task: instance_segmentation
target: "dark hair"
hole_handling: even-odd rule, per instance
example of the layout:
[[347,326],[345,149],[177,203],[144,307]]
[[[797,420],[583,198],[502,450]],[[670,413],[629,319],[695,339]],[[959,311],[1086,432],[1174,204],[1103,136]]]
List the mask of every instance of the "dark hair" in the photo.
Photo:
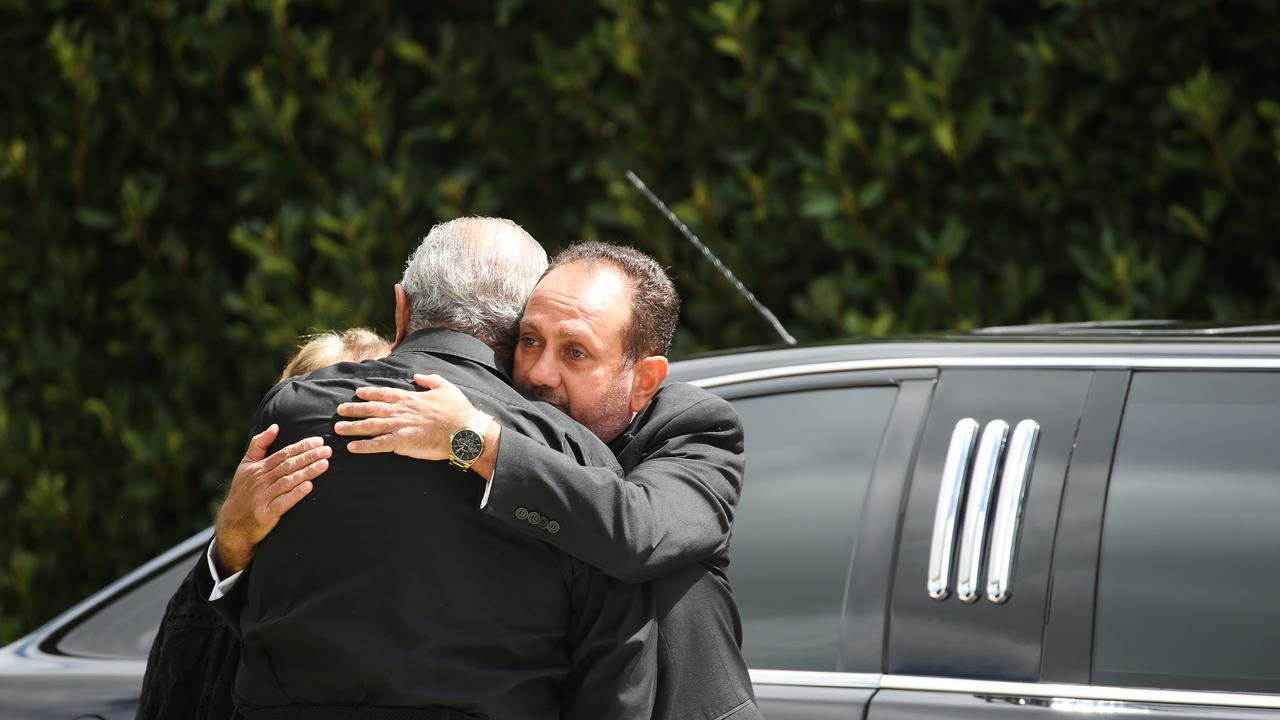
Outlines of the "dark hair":
[[630,281],[632,289],[630,321],[624,336],[626,358],[632,363],[649,355],[666,355],[669,351],[679,315],[680,299],[671,279],[660,264],[649,256],[631,247],[592,241],[572,245],[556,256],[547,269],[548,273],[557,268],[580,262],[611,265],[618,270]]

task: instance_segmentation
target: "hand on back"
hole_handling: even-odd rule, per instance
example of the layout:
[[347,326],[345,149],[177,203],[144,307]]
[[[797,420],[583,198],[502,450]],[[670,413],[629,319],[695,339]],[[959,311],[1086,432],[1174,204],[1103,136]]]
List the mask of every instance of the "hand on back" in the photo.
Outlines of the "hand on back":
[[414,382],[426,392],[380,387],[362,387],[357,390],[357,396],[362,402],[341,403],[336,410],[340,416],[356,420],[336,422],[334,431],[339,435],[369,438],[350,442],[348,451],[356,454],[388,452],[424,460],[448,460],[452,434],[467,423],[475,408],[459,389],[440,375],[414,375]]
[[216,525],[217,560],[221,570],[229,574],[242,570],[249,562],[257,545],[275,526],[282,515],[295,505],[312,490],[311,480],[327,470],[332,448],[324,445],[321,437],[306,438],[287,446],[267,457],[266,452],[278,435],[279,427],[273,424],[261,433],[253,437],[236,471],[226,498],[218,514]]

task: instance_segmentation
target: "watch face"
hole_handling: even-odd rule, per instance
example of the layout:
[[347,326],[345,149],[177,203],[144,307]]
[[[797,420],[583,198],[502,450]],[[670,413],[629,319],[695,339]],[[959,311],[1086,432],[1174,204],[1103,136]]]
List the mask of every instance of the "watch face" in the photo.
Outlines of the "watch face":
[[474,462],[484,450],[484,438],[473,430],[465,428],[453,434],[451,442],[451,450],[454,456],[464,462]]

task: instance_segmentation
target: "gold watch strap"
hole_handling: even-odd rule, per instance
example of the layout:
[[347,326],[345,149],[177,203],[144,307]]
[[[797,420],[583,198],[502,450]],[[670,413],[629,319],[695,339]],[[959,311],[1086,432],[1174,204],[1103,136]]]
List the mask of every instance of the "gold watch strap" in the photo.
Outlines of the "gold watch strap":
[[485,437],[493,418],[485,413],[477,409],[472,414],[463,426],[451,434],[448,460],[452,466],[465,470],[469,470],[471,466],[480,457],[470,460],[464,460],[456,456],[453,449],[453,438],[460,432],[464,430],[470,430],[478,434],[481,439],[481,455],[483,454]]

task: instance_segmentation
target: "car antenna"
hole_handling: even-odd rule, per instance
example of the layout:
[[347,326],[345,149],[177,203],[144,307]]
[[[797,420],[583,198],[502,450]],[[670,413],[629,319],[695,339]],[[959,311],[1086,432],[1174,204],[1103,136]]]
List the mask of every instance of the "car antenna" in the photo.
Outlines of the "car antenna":
[[641,179],[633,172],[629,170],[624,174],[632,185],[672,223],[686,239],[690,241],[729,281],[772,326],[787,345],[796,345],[797,341],[786,330],[776,316],[755,297],[712,252],[657,196],[653,194]]

